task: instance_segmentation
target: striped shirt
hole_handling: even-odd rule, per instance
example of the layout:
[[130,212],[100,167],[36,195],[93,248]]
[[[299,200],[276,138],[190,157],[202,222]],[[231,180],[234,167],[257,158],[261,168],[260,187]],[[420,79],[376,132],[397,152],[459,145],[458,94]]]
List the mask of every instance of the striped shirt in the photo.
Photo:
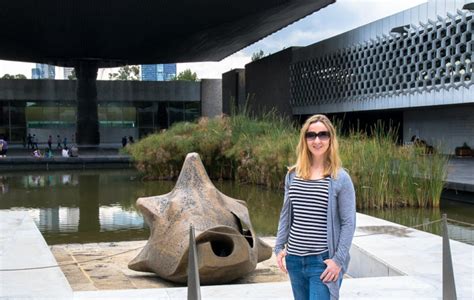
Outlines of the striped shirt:
[[327,212],[329,193],[329,177],[316,180],[304,180],[295,176],[289,189],[289,197],[292,214],[292,221],[289,236],[287,253],[300,256],[315,255],[328,251],[327,240]]

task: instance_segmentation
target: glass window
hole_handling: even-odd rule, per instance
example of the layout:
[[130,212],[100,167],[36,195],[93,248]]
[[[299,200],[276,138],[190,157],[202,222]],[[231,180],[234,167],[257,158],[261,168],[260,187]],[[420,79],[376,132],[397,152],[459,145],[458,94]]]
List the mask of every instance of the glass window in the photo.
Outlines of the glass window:
[[138,126],[141,127],[148,127],[153,128],[154,124],[153,119],[153,103],[149,102],[140,102],[142,103],[137,103],[137,108]]
[[9,126],[9,110],[8,105],[9,107],[9,102],[7,101],[0,101],[0,127]]
[[58,126],[59,121],[59,116],[58,103],[54,102],[46,102],[42,103],[38,102],[28,102],[26,109],[26,117],[28,129],[29,128],[54,127]]
[[178,122],[184,121],[184,103],[182,102],[169,102],[168,110],[169,120],[169,125],[170,127],[173,123]]
[[43,110],[41,118],[41,119],[37,120],[40,121],[42,126],[55,127],[59,125],[59,103],[57,102],[45,102],[40,104],[42,106]]
[[128,128],[134,128],[136,127],[137,119],[137,110],[133,103],[131,102],[124,102],[126,103],[122,103],[123,108],[122,106],[123,121],[122,126]]
[[26,127],[26,115],[25,108],[26,102],[22,102],[12,101],[10,103],[10,110],[11,125],[14,126],[22,127]]
[[64,103],[59,106],[59,119],[61,126],[68,127],[74,127],[76,123],[76,106],[71,103]]
[[26,128],[22,127],[12,127],[11,129],[11,133],[10,142],[13,143],[25,143],[26,135],[27,135],[26,130]]
[[145,137],[150,134],[154,133],[154,132],[153,128],[144,128],[140,127],[138,130],[139,134],[139,139],[141,139]]
[[190,122],[194,121],[200,117],[200,102],[185,102],[185,121],[189,121]]
[[158,129],[163,129],[168,128],[168,123],[169,125],[168,118],[168,102],[159,102],[156,110],[154,111],[156,112],[155,117],[155,127]]
[[107,107],[105,103],[99,103],[98,106],[98,116],[99,124],[104,126],[106,125],[108,120],[107,117]]
[[108,103],[107,104],[107,122],[109,126],[116,127],[118,126],[121,127],[123,118],[122,107],[120,103],[114,102],[110,102]]
[[136,109],[132,103],[120,102],[110,102],[106,104],[102,103],[98,105],[98,113],[100,126],[113,127],[119,127],[136,128]]
[[8,127],[4,126],[6,127],[0,126],[0,138],[5,138],[9,141],[10,140],[9,137],[9,132]]

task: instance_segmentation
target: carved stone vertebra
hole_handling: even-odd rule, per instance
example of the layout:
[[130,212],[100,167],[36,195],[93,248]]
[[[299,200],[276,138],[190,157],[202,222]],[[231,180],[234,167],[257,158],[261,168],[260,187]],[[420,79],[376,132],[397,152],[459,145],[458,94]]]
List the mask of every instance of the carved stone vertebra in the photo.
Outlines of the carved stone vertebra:
[[154,272],[163,278],[174,282],[185,283],[187,279],[187,272],[189,241],[189,229],[191,224],[195,229],[200,280],[202,284],[210,284],[225,283],[238,278],[254,270],[257,263],[271,257],[272,249],[257,237],[253,229],[245,202],[231,198],[218,191],[209,178],[197,153],[189,153],[186,158],[174,189],[168,194],[137,199],[137,205],[150,229],[150,237],[144,249],[129,264],[129,268],[137,271]]

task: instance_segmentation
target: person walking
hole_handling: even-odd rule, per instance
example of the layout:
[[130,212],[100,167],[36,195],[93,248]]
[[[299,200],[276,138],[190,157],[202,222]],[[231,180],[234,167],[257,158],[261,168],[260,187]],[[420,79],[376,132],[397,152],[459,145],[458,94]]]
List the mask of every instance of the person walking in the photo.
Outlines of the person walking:
[[38,149],[38,143],[39,141],[37,137],[36,138],[36,134],[33,134],[33,138],[32,136],[33,141],[34,149]]
[[34,147],[33,142],[33,138],[31,134],[32,133],[28,133],[27,138],[27,149],[30,149],[30,146],[32,150]]
[[349,252],[355,229],[355,221],[356,215],[354,186],[348,173],[342,168],[338,150],[338,142],[334,127],[328,118],[323,115],[315,115],[307,119],[300,131],[299,142],[296,149],[297,155],[296,165],[290,167],[285,179],[285,193],[283,207],[281,211],[275,248],[278,266],[284,272],[289,274],[294,298],[298,300],[320,300],[339,299],[339,291],[343,276],[347,269],[350,257]]
[[60,135],[57,135],[57,149],[62,149],[61,142],[61,140]]
[[52,150],[52,137],[53,136],[49,135],[47,142],[49,150]]
[[127,143],[127,137],[125,136],[123,136],[121,142],[123,147],[126,147]]

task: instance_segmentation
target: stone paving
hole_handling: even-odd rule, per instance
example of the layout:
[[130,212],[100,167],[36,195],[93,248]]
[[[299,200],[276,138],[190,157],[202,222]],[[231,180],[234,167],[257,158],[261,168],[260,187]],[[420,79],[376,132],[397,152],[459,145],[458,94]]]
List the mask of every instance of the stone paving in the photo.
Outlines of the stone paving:
[[[72,264],[62,266],[61,269],[65,275],[74,291],[87,291],[121,289],[133,289],[156,288],[179,287],[184,285],[176,284],[157,277],[154,273],[139,272],[128,269],[127,264],[139,253],[140,249],[134,250],[145,245],[147,241],[133,241],[131,242],[95,243],[85,244],[70,244],[50,246],[51,251],[59,264]],[[231,283],[234,284],[274,282],[288,281],[288,277],[279,270],[276,264],[276,259],[274,253],[272,258],[258,264],[256,270],[244,277]],[[84,263],[77,265],[74,263],[120,253],[128,250],[133,250],[129,252],[102,260],[97,260]],[[273,247],[275,241],[275,237],[266,237],[262,239]]]
[[[128,261],[135,253],[131,252],[122,257],[116,256],[103,261],[83,262],[80,267],[64,266],[62,270],[55,267],[56,259],[61,263],[89,260],[107,254],[112,254],[144,245],[145,241],[117,243],[60,245],[48,247],[31,218],[24,212],[0,212],[0,267],[6,270],[0,273],[0,299],[131,299],[186,299],[187,293],[186,287],[173,287],[166,282],[161,282],[153,275],[131,271],[126,268]],[[362,299],[366,300],[393,299],[442,299],[442,238],[438,236],[365,215],[357,213],[357,227],[351,250],[352,258],[348,273],[355,276],[344,281],[341,290],[341,299]],[[276,269],[275,258],[266,261],[270,265],[259,264],[256,271],[237,282],[225,285],[205,286],[201,287],[202,299],[212,300],[233,299],[291,299],[291,287],[287,279]],[[450,240],[456,289],[457,299],[473,299],[474,259],[474,246]],[[51,253],[50,248],[55,252],[55,258]],[[274,278],[274,274],[285,278]],[[270,239],[265,241],[273,245]],[[62,271],[66,272],[67,280]],[[159,286],[163,288],[150,288]],[[74,282],[70,278],[76,278]]]

